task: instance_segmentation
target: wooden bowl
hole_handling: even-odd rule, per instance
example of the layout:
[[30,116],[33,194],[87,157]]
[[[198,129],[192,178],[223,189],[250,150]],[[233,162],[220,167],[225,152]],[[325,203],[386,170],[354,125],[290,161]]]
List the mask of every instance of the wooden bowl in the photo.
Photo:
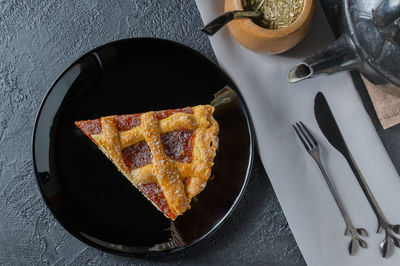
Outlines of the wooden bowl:
[[[303,10],[296,21],[287,27],[275,30],[267,29],[256,24],[250,19],[238,19],[231,21],[228,25],[229,30],[234,38],[243,46],[258,53],[271,54],[277,54],[282,53],[290,49],[300,42],[306,35],[310,27],[315,7],[314,0],[304,0],[304,5]],[[225,11],[243,10],[242,0],[225,0]]]

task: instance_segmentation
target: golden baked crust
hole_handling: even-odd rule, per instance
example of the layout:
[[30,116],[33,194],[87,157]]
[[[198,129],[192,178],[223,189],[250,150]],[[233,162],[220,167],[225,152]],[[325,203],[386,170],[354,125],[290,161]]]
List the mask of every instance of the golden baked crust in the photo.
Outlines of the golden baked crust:
[[[218,145],[218,133],[219,129],[217,121],[213,117],[214,107],[209,105],[200,105],[190,108],[144,113],[130,116],[136,119],[136,127],[118,129],[117,124],[127,117],[119,116],[108,116],[95,120],[79,121],[75,123],[84,133],[90,137],[103,152],[117,167],[132,184],[137,188],[167,217],[173,220],[190,208],[190,200],[204,189],[211,174],[211,170]],[[182,160],[177,160],[166,154],[163,143],[162,135],[179,131],[190,132],[190,143],[183,148],[179,147],[181,154],[190,144],[190,154]],[[124,151],[136,145],[141,145],[141,152],[147,149],[151,152],[151,162],[136,168],[131,167],[123,155]],[[141,158],[134,157],[136,161],[141,162]],[[169,141],[168,145],[175,145]]]

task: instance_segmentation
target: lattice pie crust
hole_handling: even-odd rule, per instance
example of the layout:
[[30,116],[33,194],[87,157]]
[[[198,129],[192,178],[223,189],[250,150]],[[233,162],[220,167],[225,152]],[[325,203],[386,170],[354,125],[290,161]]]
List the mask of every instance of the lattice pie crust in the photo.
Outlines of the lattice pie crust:
[[100,149],[117,167],[120,172],[154,204],[167,217],[173,220],[190,208],[191,199],[204,189],[211,174],[211,170],[218,145],[218,133],[219,129],[217,121],[213,117],[214,107],[205,104],[193,107],[130,115],[100,117],[100,119],[74,122]]

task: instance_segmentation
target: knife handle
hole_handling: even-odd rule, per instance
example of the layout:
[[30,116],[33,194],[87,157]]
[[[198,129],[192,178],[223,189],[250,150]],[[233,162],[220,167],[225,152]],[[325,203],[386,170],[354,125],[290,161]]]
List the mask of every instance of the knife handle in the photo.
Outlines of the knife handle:
[[377,217],[378,221],[378,232],[381,230],[383,225],[387,223],[386,219],[378,203],[375,198],[366,181],[357,165],[349,151],[348,156],[345,156],[346,159],[357,180],[363,191],[366,197]]

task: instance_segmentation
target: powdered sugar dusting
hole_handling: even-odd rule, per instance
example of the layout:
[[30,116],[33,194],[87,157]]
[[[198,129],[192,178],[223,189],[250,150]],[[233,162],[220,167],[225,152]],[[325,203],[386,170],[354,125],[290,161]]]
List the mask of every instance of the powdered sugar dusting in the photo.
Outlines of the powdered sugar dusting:
[[96,119],[94,120],[78,121],[74,123],[87,135],[98,134],[100,134],[102,131],[101,123],[100,119]]
[[115,116],[114,121],[116,127],[119,131],[123,131],[128,130],[135,127],[140,126],[141,122],[140,118],[141,116],[141,114],[133,114],[129,115],[121,115]]
[[182,129],[179,130],[175,130],[161,135],[161,140],[163,144],[165,154],[173,160],[180,161],[188,163],[192,160],[192,147],[191,142],[194,130]]
[[[125,131],[141,125],[141,118],[142,112],[137,114],[117,115],[114,116],[114,122],[116,127],[118,131]],[[102,133],[102,129],[100,119],[94,119],[92,120],[78,121],[74,123],[87,135],[99,134]],[[167,118],[173,114],[181,112],[189,114],[193,114],[193,111],[191,107],[187,107],[183,108],[175,109],[159,111],[155,112],[156,118],[160,120]]]
[[129,168],[134,169],[139,168],[151,163],[153,159],[153,157],[149,148],[149,147],[145,141],[142,141],[137,143],[122,150],[122,156],[125,163]]
[[[164,152],[170,159],[187,163],[192,161],[192,141],[194,134],[194,130],[181,129],[179,130],[172,131],[162,134],[161,135],[161,141],[164,147]],[[152,163],[153,157],[149,147],[145,141],[141,141],[122,150],[122,156],[126,165],[130,168],[133,169],[139,168]]]
[[154,183],[149,183],[151,184],[144,184],[139,186],[139,190],[148,197],[151,201],[155,203],[160,210],[169,217],[173,219],[175,218],[175,216],[170,209],[166,200],[165,196],[160,187],[160,186]]
[[159,111],[155,112],[155,115],[158,120],[161,120],[166,118],[172,115],[172,114],[180,112],[189,114],[193,114],[193,111],[191,107],[186,107],[184,108],[175,109],[171,110],[167,110]]

